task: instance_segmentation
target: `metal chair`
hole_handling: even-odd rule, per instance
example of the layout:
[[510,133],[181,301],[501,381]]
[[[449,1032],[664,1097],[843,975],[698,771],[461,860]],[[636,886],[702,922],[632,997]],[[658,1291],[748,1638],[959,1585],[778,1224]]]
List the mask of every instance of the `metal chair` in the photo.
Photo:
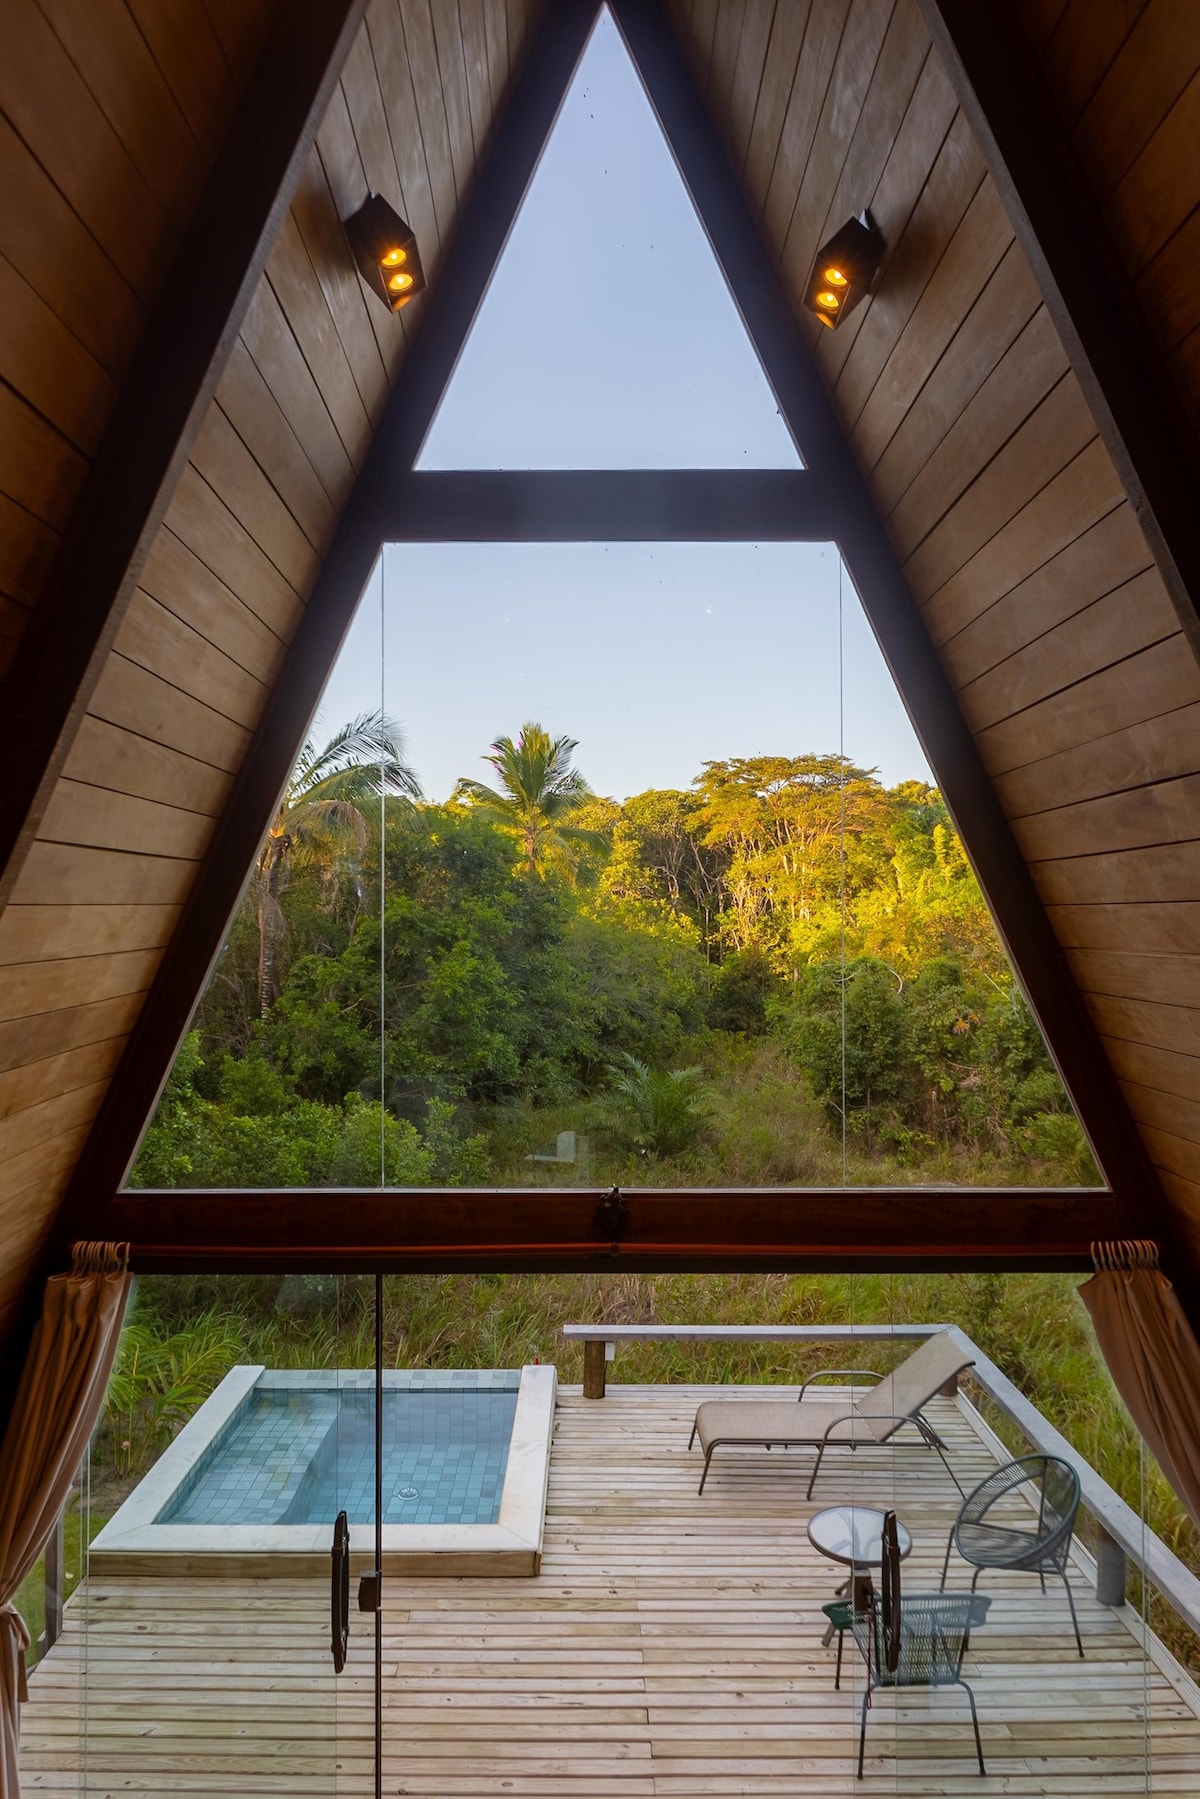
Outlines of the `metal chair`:
[[990,1569],[1037,1572],[1044,1594],[1046,1573],[1057,1574],[1065,1586],[1079,1657],[1085,1656],[1066,1566],[1081,1496],[1078,1472],[1063,1459],[1040,1453],[1018,1458],[994,1471],[967,1496],[948,1539],[941,1584],[944,1591],[952,1547],[975,1568],[971,1589],[974,1593],[981,1571]]
[[863,1778],[867,1714],[873,1692],[880,1689],[961,1686],[968,1695],[980,1775],[986,1775],[974,1693],[961,1672],[972,1627],[984,1624],[991,1599],[973,1592],[901,1595],[899,1549],[894,1511],[885,1514],[880,1594],[872,1594],[867,1610],[852,1612],[850,1626],[867,1667],[867,1684],[862,1700],[857,1777]]

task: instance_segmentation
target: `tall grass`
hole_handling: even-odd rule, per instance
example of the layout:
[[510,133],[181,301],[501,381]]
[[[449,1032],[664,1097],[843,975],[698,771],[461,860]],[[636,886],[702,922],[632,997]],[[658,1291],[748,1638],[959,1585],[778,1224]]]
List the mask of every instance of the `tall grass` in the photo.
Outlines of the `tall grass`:
[[[582,1379],[582,1346],[562,1339],[565,1323],[862,1324],[954,1323],[964,1329],[1079,1451],[1185,1563],[1200,1574],[1200,1537],[1142,1444],[1104,1366],[1073,1277],[1054,1275],[643,1275],[616,1272],[602,1275],[441,1275],[388,1277],[384,1285],[384,1354],[388,1366],[514,1367],[537,1358],[556,1364],[565,1383]],[[221,1339],[228,1354],[210,1384],[235,1360],[277,1366],[370,1366],[373,1359],[373,1283],[370,1279],[293,1276],[288,1278],[148,1277],[141,1281],[131,1327],[179,1350],[179,1339],[192,1330],[206,1343]],[[709,1343],[622,1345],[612,1376],[621,1383],[796,1382],[831,1359],[828,1346]],[[1200,1668],[1197,1646],[1163,1608],[1155,1608],[1156,1626],[1180,1656]],[[881,1366],[878,1344],[838,1347],[839,1366]],[[1023,1446],[1003,1421],[992,1421],[1016,1454]],[[909,1352],[898,1344],[892,1361]]]

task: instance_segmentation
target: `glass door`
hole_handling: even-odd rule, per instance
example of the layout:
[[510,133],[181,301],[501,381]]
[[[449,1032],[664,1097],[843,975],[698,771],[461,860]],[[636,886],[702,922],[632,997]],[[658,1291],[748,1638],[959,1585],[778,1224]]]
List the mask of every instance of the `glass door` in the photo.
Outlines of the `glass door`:
[[376,1471],[374,1283],[369,1279],[294,1273],[286,1276],[144,1276],[136,1285],[104,1414],[81,1474],[77,1519],[68,1521],[67,1545],[86,1545],[79,1584],[63,1608],[61,1634],[32,1675],[21,1773],[31,1787],[67,1778],[80,1794],[244,1794],[270,1790],[313,1799],[375,1792],[376,1660],[374,1620],[358,1611],[360,1568],[372,1561]]

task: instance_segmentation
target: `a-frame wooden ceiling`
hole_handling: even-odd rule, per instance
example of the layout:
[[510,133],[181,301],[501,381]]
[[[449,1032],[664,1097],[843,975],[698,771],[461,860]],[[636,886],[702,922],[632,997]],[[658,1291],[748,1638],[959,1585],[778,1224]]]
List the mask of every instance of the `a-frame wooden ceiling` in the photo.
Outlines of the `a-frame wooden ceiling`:
[[[204,966],[196,943],[219,933],[310,707],[378,516],[380,445],[411,462],[587,27],[587,5],[490,0],[261,0],[3,0],[0,438],[0,628],[11,673],[3,732],[12,781],[0,943],[0,1330],[6,1327],[69,1189],[71,1224],[87,1229],[124,1165],[130,1116],[152,1098]],[[851,451],[872,516],[846,522],[884,629],[942,776],[1131,1226],[1174,1240],[1177,1260],[1200,1240],[1200,675],[1195,648],[1194,488],[1200,396],[1197,116],[1200,21],[1190,4],[1027,0],[1017,12],[953,0],[714,0],[669,6],[629,0],[616,9],[730,275],[772,265],[738,296],[777,386],[824,421],[827,468]],[[886,234],[889,258],[877,293],[836,336],[787,306],[828,230],[868,203]],[[396,320],[368,299],[338,225],[372,188],[416,225],[432,292]],[[209,276],[197,246],[218,249],[232,184],[238,252]],[[172,320],[189,320],[191,390],[172,359]],[[129,421],[160,391],[158,429],[131,443]],[[1042,171],[1032,178],[1020,144],[1033,119]],[[814,367],[829,401],[803,399]],[[723,157],[705,163],[710,119]]]

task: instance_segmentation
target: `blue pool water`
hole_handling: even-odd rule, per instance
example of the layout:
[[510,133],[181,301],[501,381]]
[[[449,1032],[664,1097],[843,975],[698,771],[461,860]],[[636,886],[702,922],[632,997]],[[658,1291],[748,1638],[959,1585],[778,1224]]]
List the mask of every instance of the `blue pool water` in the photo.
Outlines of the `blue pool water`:
[[[345,1508],[351,1523],[374,1523],[374,1392],[360,1385],[339,1388],[324,1384],[255,1387],[226,1427],[204,1451],[189,1476],[157,1518],[157,1522],[226,1525],[331,1524],[338,1511]],[[494,1523],[498,1518],[519,1378],[488,1372],[486,1386],[386,1387],[383,1398],[383,1516],[385,1524]]]

